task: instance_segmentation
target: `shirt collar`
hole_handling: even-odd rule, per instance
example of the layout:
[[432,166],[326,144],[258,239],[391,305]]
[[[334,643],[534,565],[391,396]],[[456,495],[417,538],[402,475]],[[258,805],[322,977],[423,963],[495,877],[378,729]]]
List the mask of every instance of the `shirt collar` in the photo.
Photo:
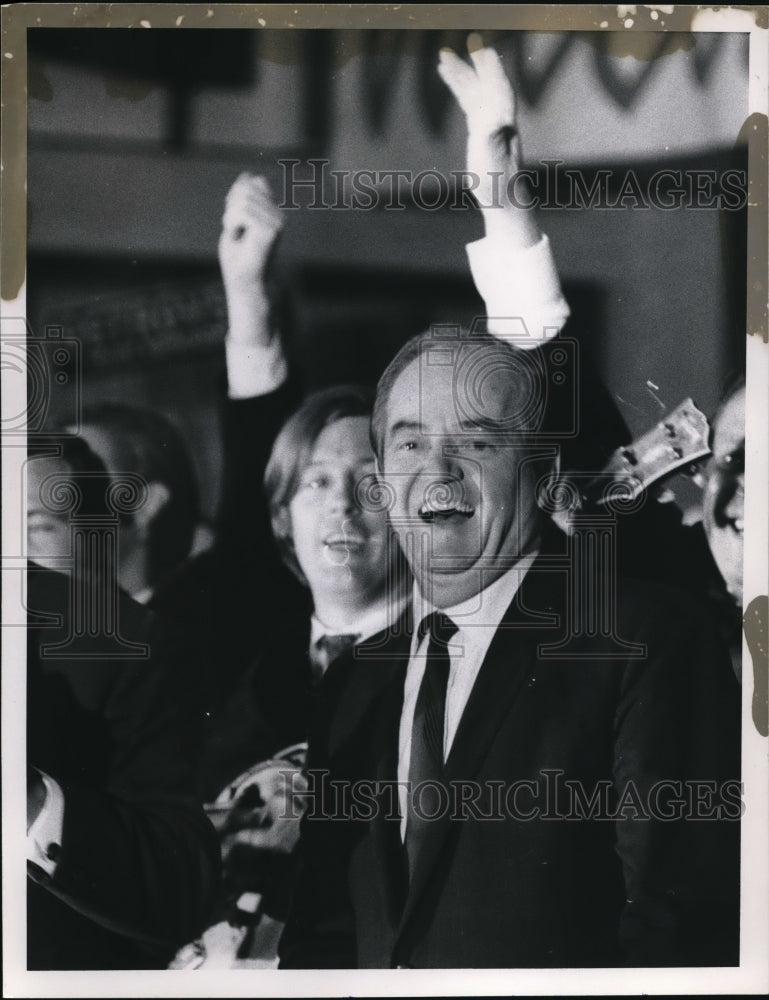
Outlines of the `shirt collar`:
[[356,634],[360,636],[360,641],[367,639],[384,629],[398,619],[403,611],[407,602],[407,596],[403,596],[395,603],[388,601],[377,605],[357,618],[352,620],[344,627],[330,628],[323,624],[313,612],[311,619],[311,645],[313,648],[322,635],[330,635]]

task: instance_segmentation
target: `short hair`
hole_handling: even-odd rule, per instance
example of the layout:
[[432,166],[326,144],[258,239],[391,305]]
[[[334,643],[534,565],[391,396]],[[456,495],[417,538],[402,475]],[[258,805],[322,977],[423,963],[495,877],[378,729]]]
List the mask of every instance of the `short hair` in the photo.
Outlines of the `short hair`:
[[[373,451],[380,463],[383,456],[388,401],[394,384],[406,368],[421,355],[424,345],[431,344],[439,348],[442,343],[448,347],[457,344],[457,337],[440,338],[430,329],[411,338],[404,344],[384,371],[377,385],[371,423],[371,443]],[[528,352],[486,332],[460,330],[459,346],[475,347],[485,345],[494,349],[495,353],[509,363],[504,365],[514,379],[516,373],[523,375],[522,367],[526,365]],[[529,412],[522,419],[519,430],[531,434],[544,427],[541,413],[539,420],[532,420],[533,414]],[[525,390],[527,398],[532,396],[532,383],[527,379]]]
[[169,420],[157,413],[122,404],[105,403],[88,408],[81,419],[82,427],[94,426],[104,433],[114,451],[116,467],[108,470],[113,473],[124,471],[138,474],[147,482],[157,481],[168,487],[169,499],[149,525],[147,551],[149,575],[153,583],[167,575],[189,555],[200,514],[199,486],[192,459],[182,435]]
[[265,472],[264,486],[273,534],[283,560],[303,584],[308,584],[295,556],[292,530],[287,508],[297,491],[302,474],[309,464],[316,440],[324,429],[339,420],[349,417],[361,417],[370,418],[373,404],[373,390],[367,386],[349,384],[330,387],[315,392],[307,397],[301,406],[286,422],[275,440]]

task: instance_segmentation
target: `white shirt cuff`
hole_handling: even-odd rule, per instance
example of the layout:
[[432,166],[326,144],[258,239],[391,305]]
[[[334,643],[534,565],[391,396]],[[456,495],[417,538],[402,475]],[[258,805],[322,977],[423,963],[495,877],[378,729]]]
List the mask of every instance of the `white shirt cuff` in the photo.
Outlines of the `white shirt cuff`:
[[485,301],[488,332],[525,349],[533,348],[557,335],[570,315],[569,307],[562,294],[559,280],[548,238],[544,233],[536,245],[530,248],[511,250],[497,237],[486,237],[465,246],[476,289]]
[[60,855],[63,831],[64,811],[65,804],[63,791],[57,782],[43,772],[39,772],[46,790],[46,796],[43,807],[27,833],[27,858],[50,876],[54,875]]
[[287,378],[288,368],[280,340],[277,336],[266,346],[241,343],[226,337],[225,342],[226,360],[229,398],[235,400],[264,395],[277,389]]

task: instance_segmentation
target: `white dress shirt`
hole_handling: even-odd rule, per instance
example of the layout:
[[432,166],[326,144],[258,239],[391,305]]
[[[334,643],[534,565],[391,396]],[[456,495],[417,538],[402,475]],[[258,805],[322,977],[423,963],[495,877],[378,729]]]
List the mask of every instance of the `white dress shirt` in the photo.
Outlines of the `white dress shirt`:
[[[448,756],[463,713],[491,642],[526,573],[536,558],[536,552],[525,556],[499,578],[475,596],[453,607],[441,609],[459,629],[449,643],[450,668],[447,686],[444,726],[444,762]],[[408,787],[413,721],[417,698],[424,673],[429,635],[418,641],[418,624],[437,608],[423,596],[414,585],[414,632],[404,687],[404,696],[399,729],[399,746],[397,777],[401,822],[401,838],[405,839]]]
[[356,645],[373,636],[398,620],[405,608],[409,596],[405,595],[396,602],[391,600],[375,606],[345,626],[332,628],[325,626],[314,613],[311,619],[311,636],[310,647],[313,651],[322,637],[348,634],[357,635]]
[[532,248],[513,249],[496,233],[465,246],[476,289],[484,301],[488,332],[502,339],[511,339],[514,346],[524,349],[534,348],[555,336],[562,328],[569,316],[570,310],[562,294],[557,271],[548,238],[544,234]]

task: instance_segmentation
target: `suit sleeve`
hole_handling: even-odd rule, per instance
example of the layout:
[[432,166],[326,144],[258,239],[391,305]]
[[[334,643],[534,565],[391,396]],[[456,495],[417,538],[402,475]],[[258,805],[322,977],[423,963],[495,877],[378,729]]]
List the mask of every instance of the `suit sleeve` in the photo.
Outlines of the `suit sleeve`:
[[217,521],[217,547],[232,559],[274,557],[275,549],[263,486],[264,475],[275,440],[285,421],[300,402],[299,390],[294,380],[290,379],[273,391],[263,395],[239,399],[224,399],[222,411],[223,445],[223,468],[222,491]]
[[649,656],[626,668],[616,719],[614,775],[618,808],[617,847],[625,876],[626,902],[620,921],[620,943],[629,966],[726,965],[739,963],[740,700],[727,654],[707,621],[682,601],[670,597],[666,614],[641,631]]
[[217,665],[215,703],[222,704],[231,693],[243,668],[254,656],[254,635],[272,622],[272,589],[265,586],[265,579],[284,578],[289,571],[284,567],[274,540],[263,483],[265,472],[274,442],[284,422],[300,400],[298,386],[290,379],[272,392],[244,399],[223,399],[221,413],[223,464],[221,494],[217,518],[213,562],[217,593],[214,600],[215,630],[220,642],[220,661]]

